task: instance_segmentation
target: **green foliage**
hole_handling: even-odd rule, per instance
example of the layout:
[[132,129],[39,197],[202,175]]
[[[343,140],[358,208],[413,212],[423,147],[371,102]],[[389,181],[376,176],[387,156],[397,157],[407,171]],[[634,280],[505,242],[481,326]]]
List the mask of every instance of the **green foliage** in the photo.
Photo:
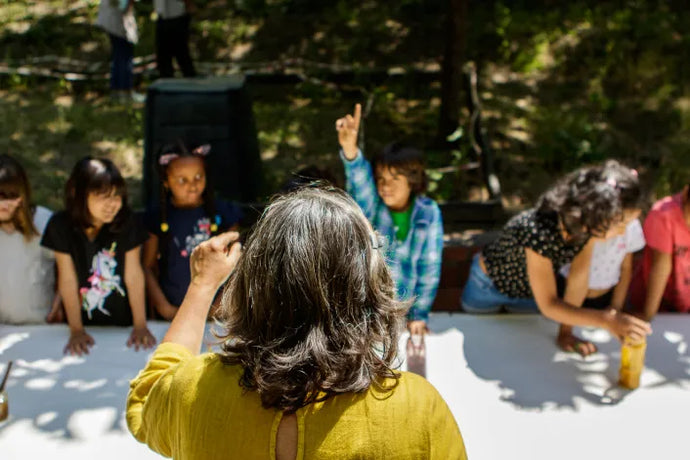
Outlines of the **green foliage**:
[[[499,174],[506,192],[529,202],[556,176],[581,164],[616,157],[640,169],[644,180],[660,195],[678,189],[690,179],[690,11],[681,0],[616,2],[592,0],[495,0],[470,2],[466,55],[478,63],[485,129],[499,163]],[[405,139],[427,151],[433,197],[443,200],[467,198],[478,184],[477,172],[457,172],[472,159],[466,133],[451,151],[434,149],[440,90],[438,82],[412,74],[384,79],[379,72],[392,68],[428,68],[438,62],[444,48],[442,22],[446,0],[402,0],[395,2],[364,0],[325,2],[318,0],[197,0],[198,10],[192,21],[191,49],[197,61],[255,65],[265,72],[285,66],[314,79],[298,85],[253,85],[255,113],[269,190],[278,186],[290,171],[309,163],[329,166],[342,177],[332,125],[336,118],[371,96],[374,104],[366,123],[366,148],[373,154],[392,139]],[[144,113],[140,107],[114,106],[107,103],[105,82],[71,83],[64,79],[47,84],[42,79],[14,74],[0,79],[0,149],[18,152],[38,173],[38,196],[52,204],[61,193],[58,185],[76,157],[88,153],[112,155],[125,166],[140,157]],[[99,1],[66,2],[55,0],[36,2],[0,0],[0,61],[12,65],[52,54],[106,65],[110,51],[107,36],[94,26]],[[135,50],[138,57],[153,55],[155,25],[150,19],[152,2],[136,2],[141,39]],[[351,66],[352,71],[340,77],[340,65]],[[468,133],[468,113],[463,112],[462,127]],[[343,79],[336,84],[322,83],[336,75]],[[131,178],[136,182],[138,172],[130,168]]]

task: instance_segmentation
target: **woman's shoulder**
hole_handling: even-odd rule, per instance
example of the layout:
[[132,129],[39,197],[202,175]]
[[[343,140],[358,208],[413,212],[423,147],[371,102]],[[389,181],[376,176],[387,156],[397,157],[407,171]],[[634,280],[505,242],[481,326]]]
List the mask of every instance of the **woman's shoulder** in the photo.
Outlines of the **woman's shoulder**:
[[[172,390],[176,393],[185,394],[190,391],[196,392],[197,388],[202,385],[211,390],[215,387],[223,391],[232,391],[233,385],[228,385],[229,379],[234,378],[237,382],[241,374],[240,366],[225,365],[217,354],[212,352],[194,355],[183,345],[169,342],[159,344],[149,363],[156,363],[155,367],[165,371],[170,381]],[[238,395],[240,391],[238,384]]]
[[381,410],[388,411],[387,407],[394,406],[399,407],[401,410],[414,412],[425,411],[430,411],[438,404],[445,404],[440,394],[434,386],[426,379],[414,373],[411,372],[401,371],[398,380],[388,378],[378,385],[371,385],[367,395],[371,400],[378,401],[386,401],[386,403],[381,405]]
[[222,362],[220,357],[217,353],[209,352],[194,356],[190,355],[184,357],[174,375],[175,380],[181,389],[189,388],[191,386],[198,387],[200,384],[210,390],[215,387],[222,387],[222,391],[227,391],[232,393],[232,389],[236,387],[238,396],[242,391],[240,385],[229,385],[228,382],[233,381],[238,382],[242,372],[240,365],[228,365]]

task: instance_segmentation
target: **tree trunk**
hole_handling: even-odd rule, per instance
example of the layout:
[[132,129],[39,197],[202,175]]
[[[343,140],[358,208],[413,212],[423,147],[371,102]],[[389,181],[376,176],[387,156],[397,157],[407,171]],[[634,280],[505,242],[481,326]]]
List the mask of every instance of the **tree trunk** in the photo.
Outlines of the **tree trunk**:
[[445,22],[445,50],[442,62],[441,79],[441,102],[438,135],[441,142],[445,142],[447,136],[453,133],[459,126],[462,103],[461,95],[463,83],[463,63],[465,59],[466,30],[469,5],[469,0],[447,0],[447,12]]

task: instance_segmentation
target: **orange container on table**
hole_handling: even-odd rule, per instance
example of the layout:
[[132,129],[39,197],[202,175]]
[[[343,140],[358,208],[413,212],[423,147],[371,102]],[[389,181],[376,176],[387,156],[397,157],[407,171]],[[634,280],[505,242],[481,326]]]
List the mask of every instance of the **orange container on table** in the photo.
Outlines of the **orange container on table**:
[[625,337],[621,350],[621,356],[619,376],[619,383],[622,387],[630,389],[635,389],[639,387],[641,373],[644,367],[644,362],[646,347],[646,340],[634,342]]

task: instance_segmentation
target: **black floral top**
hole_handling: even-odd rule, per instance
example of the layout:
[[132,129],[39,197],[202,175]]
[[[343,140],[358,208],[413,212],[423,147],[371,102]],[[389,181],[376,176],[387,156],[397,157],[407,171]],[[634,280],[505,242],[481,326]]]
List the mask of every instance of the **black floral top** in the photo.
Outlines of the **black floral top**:
[[564,240],[558,224],[558,215],[554,212],[538,212],[534,209],[530,209],[515,216],[505,225],[499,237],[483,249],[482,253],[488,274],[500,292],[512,298],[529,298],[533,296],[527,273],[525,248],[529,248],[552,261],[554,273],[562,266],[570,262],[582,249],[586,241],[582,241],[576,244],[568,243]]

